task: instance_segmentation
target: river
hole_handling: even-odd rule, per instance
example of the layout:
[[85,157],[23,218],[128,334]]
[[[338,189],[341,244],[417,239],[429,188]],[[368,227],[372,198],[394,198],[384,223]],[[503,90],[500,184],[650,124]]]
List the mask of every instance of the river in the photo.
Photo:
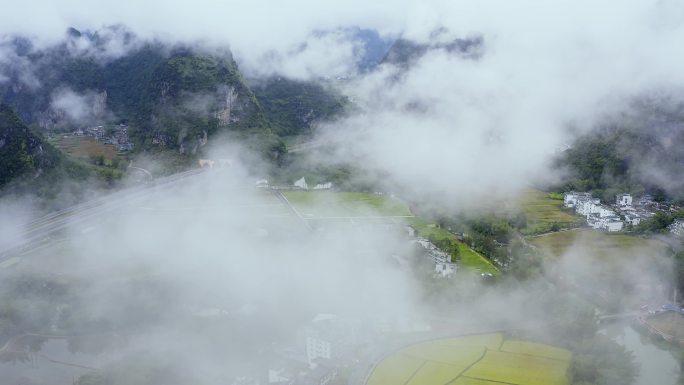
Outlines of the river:
[[639,374],[634,385],[676,385],[680,370],[678,362],[675,358],[676,353],[663,346],[653,343],[649,337],[641,334],[625,323],[614,323],[604,327],[599,331],[610,337],[616,342],[623,346],[634,353],[635,360],[639,365]]

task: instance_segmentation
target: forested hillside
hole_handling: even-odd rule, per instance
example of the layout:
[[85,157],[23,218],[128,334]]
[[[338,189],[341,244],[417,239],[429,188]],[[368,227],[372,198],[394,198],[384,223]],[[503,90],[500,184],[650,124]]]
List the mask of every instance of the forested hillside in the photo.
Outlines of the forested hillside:
[[8,106],[0,103],[0,172],[0,192],[35,196],[44,199],[44,203],[49,203],[53,198],[62,197],[62,204],[74,203],[84,192],[83,186],[78,183],[87,180],[92,180],[90,187],[94,188],[101,187],[112,183],[121,176],[119,171],[109,168],[97,167],[69,159],[58,150],[30,130]]
[[680,200],[684,199],[684,125],[684,103],[671,100],[642,99],[633,103],[628,110],[620,115],[608,118],[595,129],[579,137],[568,150],[561,153],[557,160],[557,167],[567,173],[566,182],[558,189],[565,190],[574,189],[584,191],[592,190],[607,202],[613,200],[615,194],[626,191],[636,193],[650,192],[658,200],[671,199]]
[[275,131],[279,136],[302,135],[311,134],[313,126],[317,123],[333,119],[343,113],[345,107],[349,103],[348,99],[329,87],[317,83],[293,80],[280,77],[274,77],[257,83],[253,87],[257,98],[260,102],[267,117],[273,124]]
[[310,133],[313,124],[340,115],[346,100],[330,89],[313,82],[295,81],[278,77],[256,82],[257,96],[247,84],[230,52],[167,44],[140,39],[119,25],[92,32],[82,32],[71,28],[62,43],[46,48],[36,48],[30,39],[18,37],[2,43],[2,48],[13,55],[13,60],[0,63],[0,71],[8,80],[0,83],[0,101],[12,107],[27,124],[43,130],[64,131],[104,124],[127,124],[136,151],[172,151],[180,154],[199,155],[216,134],[237,137],[268,160],[277,162],[286,150],[280,137]]

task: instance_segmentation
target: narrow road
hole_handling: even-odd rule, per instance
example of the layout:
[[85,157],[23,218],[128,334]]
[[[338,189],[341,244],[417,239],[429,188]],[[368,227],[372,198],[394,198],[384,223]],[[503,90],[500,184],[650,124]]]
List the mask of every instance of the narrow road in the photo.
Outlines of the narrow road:
[[311,231],[313,230],[312,226],[309,223],[289,201],[282,193],[280,190],[271,190],[276,197],[294,214],[296,218],[298,218],[305,228]]
[[143,186],[126,189],[110,194],[61,210],[46,215],[27,224],[22,234],[13,239],[7,240],[0,246],[0,262],[10,258],[17,254],[30,251],[38,247],[45,242],[49,242],[51,235],[72,225],[96,219],[107,213],[128,205],[146,197],[159,190],[187,180],[204,172],[202,169],[188,171],[157,179]]

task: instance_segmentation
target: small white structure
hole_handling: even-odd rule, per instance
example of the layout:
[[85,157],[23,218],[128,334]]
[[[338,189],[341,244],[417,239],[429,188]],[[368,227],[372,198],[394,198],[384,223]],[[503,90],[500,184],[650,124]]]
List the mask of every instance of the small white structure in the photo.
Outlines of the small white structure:
[[207,159],[199,159],[198,161],[200,169],[201,168],[213,168],[215,162],[213,160]]
[[600,230],[604,230],[610,232],[616,232],[622,230],[624,224],[618,216],[614,215],[601,217],[599,214],[594,213],[587,216],[587,221],[588,225],[595,229]]
[[640,215],[636,213],[630,213],[625,215],[625,221],[633,226],[636,226],[640,224],[641,220],[642,219]]
[[447,278],[451,277],[456,270],[457,268],[456,264],[450,263],[436,263],[435,266],[435,272],[441,276],[442,277]]
[[256,187],[259,188],[268,188],[269,186],[269,184],[267,180],[265,179],[260,179],[255,182]]
[[616,205],[624,207],[625,206],[632,206],[633,199],[631,195],[627,193],[622,193],[624,194],[620,194],[616,195]]
[[584,192],[578,192],[572,191],[564,194],[564,207],[569,208],[575,208],[579,201],[585,201],[591,199],[591,194]]
[[623,228],[624,224],[618,217],[614,217],[610,219],[606,219],[604,223],[603,224],[603,229],[607,230],[609,232],[614,232],[621,231]]
[[326,182],[328,183],[318,184],[312,189],[317,190],[328,190],[332,188],[332,183],[330,182]]
[[313,362],[317,358],[322,358],[329,359],[332,357],[331,352],[331,344],[332,344],[330,340],[309,336],[306,340],[306,347],[307,357],[309,362]]
[[308,189],[308,185],[306,182],[305,177],[302,177],[302,178],[294,182],[294,186],[304,189]]

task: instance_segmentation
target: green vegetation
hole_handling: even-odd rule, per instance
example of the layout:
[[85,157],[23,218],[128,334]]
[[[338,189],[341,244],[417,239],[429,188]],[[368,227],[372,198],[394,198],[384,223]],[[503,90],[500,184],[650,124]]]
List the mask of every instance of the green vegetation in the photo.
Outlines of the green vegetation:
[[50,144],[42,139],[25,126],[9,107],[0,104],[0,162],[0,189],[9,194],[28,194],[42,198],[45,205],[53,204],[58,197],[64,198],[59,204],[69,204],[78,199],[84,191],[80,183],[87,180],[92,182],[91,187],[100,187],[111,186],[122,176],[122,172],[113,167],[98,167],[80,162],[66,157]]
[[[566,350],[536,343],[508,339],[498,333],[431,341],[407,347],[396,352],[379,363],[369,378],[368,385],[392,385],[396,384],[427,385],[440,385],[449,383],[460,384],[473,384],[492,385],[498,383],[507,383],[525,385],[565,385],[569,383],[567,374],[572,354]],[[511,351],[517,349],[521,351]]]
[[582,223],[583,219],[572,214],[563,208],[563,196],[560,194],[548,194],[538,190],[531,189],[523,192],[520,199],[520,205],[526,216],[527,222],[525,228],[521,231],[526,234],[537,234],[552,231],[556,231],[561,228],[576,227]]
[[334,192],[322,191],[318,192],[300,191],[293,190],[283,192],[286,197],[300,212],[303,216],[316,218],[325,217],[382,216],[412,216],[411,212],[403,202],[381,195],[371,193],[351,192]]
[[[671,258],[672,252],[668,244],[660,241],[621,234],[612,234],[589,230],[573,230],[544,235],[531,239],[530,243],[537,247],[541,256],[547,258],[559,258],[557,268],[547,269],[547,276],[567,288],[571,288],[599,308],[609,312],[614,312],[622,309],[637,308],[651,297],[648,291],[639,288],[639,284],[664,277],[672,276]],[[553,262],[546,266],[555,266]],[[629,280],[624,277],[634,277]]]
[[92,137],[84,136],[60,135],[52,142],[57,148],[70,155],[81,158],[90,159],[97,157],[101,157],[105,160],[110,162],[119,157],[116,147],[110,144],[105,144]]
[[57,167],[63,160],[59,153],[51,146],[46,144],[36,135],[31,132],[20,120],[8,106],[0,105],[0,159],[1,168],[0,172],[0,188],[16,178]]
[[[135,48],[118,58],[103,62],[90,55],[73,56],[66,43],[22,54],[35,65],[35,75],[42,85],[38,91],[25,86],[18,93],[13,85],[21,81],[14,78],[0,84],[0,101],[11,105],[27,123],[57,130],[71,130],[75,127],[93,124],[112,123],[114,118],[129,124],[129,132],[138,152],[153,149],[170,150],[191,155],[199,152],[205,137],[223,133],[240,137],[248,146],[268,159],[277,162],[286,149],[273,131],[254,94],[244,81],[230,53],[210,54],[181,46],[169,47],[162,44],[139,41]],[[53,109],[50,95],[64,89],[70,89],[78,93],[97,94],[106,102],[106,111],[96,116],[85,117],[90,121],[75,121]],[[71,34],[70,39],[88,39],[95,46],[101,43],[96,36]],[[123,29],[109,32],[127,34],[126,38],[132,41],[137,38]]]
[[684,218],[684,210],[680,210],[673,213],[657,212],[654,216],[643,221],[638,225],[634,227],[634,231],[640,233],[669,233],[668,227],[677,219]]
[[[636,196],[648,190],[658,202],[669,199],[684,200],[684,182],[680,176],[684,173],[680,153],[671,149],[680,147],[684,141],[684,133],[681,129],[681,124],[684,114],[681,101],[677,98],[649,97],[634,99],[625,113],[613,116],[606,120],[598,127],[594,127],[576,140],[569,149],[560,153],[557,161],[558,169],[568,176],[563,183],[557,187],[557,191],[590,191],[604,202],[613,200],[615,195],[624,192],[630,192]],[[658,178],[654,178],[653,170],[657,170]]]
[[453,261],[457,261],[463,266],[482,273],[499,274],[498,270],[491,262],[459,240],[455,235],[442,228],[423,219],[415,217],[403,202],[381,195],[371,193],[349,192],[314,192],[293,190],[284,192],[285,196],[305,218],[318,219],[345,219],[353,216],[355,221],[359,220],[370,219],[377,216],[387,216],[406,217],[405,220],[416,230],[417,235],[428,239],[441,249],[451,255]]
[[588,251],[591,256],[599,258],[604,258],[617,255],[624,257],[645,251],[652,255],[670,255],[669,245],[661,241],[623,234],[613,234],[585,229],[586,230],[577,230],[563,231],[539,236],[531,239],[530,242],[536,246],[546,255],[552,257],[558,257],[563,255],[576,245],[581,245],[582,249]]
[[311,134],[314,125],[318,122],[330,120],[343,113],[345,106],[348,102],[346,98],[335,91],[317,83],[293,80],[277,77],[257,83],[253,86],[256,97],[259,101],[267,117],[274,126],[275,131],[281,136],[289,136],[307,134]]
[[244,137],[249,146],[276,161],[284,150],[272,130],[256,98],[244,81],[232,57],[221,57],[198,54],[186,49],[179,49],[154,69],[144,93],[143,105],[136,108],[143,114],[134,114],[131,133],[143,150],[156,146],[178,150],[182,153],[193,154],[198,150],[205,135],[211,136],[221,131]]
[[[447,245],[442,245],[442,249],[452,254],[452,260],[458,260],[464,267],[473,269],[480,272],[498,275],[499,271],[490,261],[459,240],[455,235],[433,223],[432,224],[420,218],[411,218],[408,222],[413,226],[419,236],[432,240],[437,244],[447,243]],[[451,251],[455,249],[459,252]]]

